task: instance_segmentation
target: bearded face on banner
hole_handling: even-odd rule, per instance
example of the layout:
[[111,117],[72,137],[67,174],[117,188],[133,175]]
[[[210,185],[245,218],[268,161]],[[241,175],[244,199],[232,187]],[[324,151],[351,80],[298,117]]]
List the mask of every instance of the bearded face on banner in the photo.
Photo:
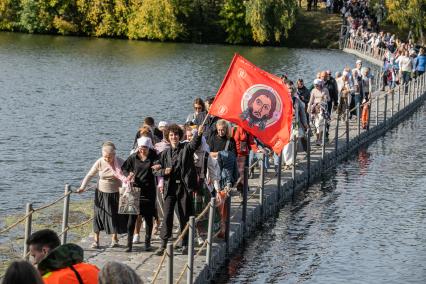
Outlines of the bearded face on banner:
[[257,127],[261,130],[263,130],[268,126],[272,125],[279,119],[281,115],[279,111],[278,111],[281,104],[279,97],[273,89],[267,86],[263,85],[254,85],[247,90],[244,95],[241,103],[242,111],[239,117],[243,120],[247,120],[250,127]]

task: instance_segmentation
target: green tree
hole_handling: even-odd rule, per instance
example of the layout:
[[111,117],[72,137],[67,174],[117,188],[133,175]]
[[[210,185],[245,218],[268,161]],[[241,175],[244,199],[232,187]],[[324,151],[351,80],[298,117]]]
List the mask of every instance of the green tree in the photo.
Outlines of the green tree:
[[119,37],[124,37],[127,35],[128,27],[129,4],[127,0],[77,0],[78,11],[84,16],[81,22],[82,31],[87,34],[96,36]]
[[388,19],[402,29],[408,29],[413,32],[415,39],[420,41],[425,45],[424,31],[426,27],[426,0],[386,0],[386,7],[388,11]]
[[247,8],[246,13],[246,21],[251,27],[252,36],[254,41],[261,44],[268,43],[281,43],[284,38],[288,35],[288,32],[294,24],[297,8],[297,4],[296,0],[248,0],[246,3]]
[[0,29],[5,30],[13,30],[18,28],[19,16],[18,12],[20,11],[19,0],[0,0]]
[[225,0],[220,13],[221,20],[220,22],[222,26],[226,32],[226,42],[234,44],[238,44],[247,42],[250,38],[251,32],[250,26],[246,22],[246,7],[243,0]]
[[177,2],[169,0],[133,0],[131,5],[129,18],[128,37],[132,39],[138,39],[142,38],[147,39],[154,39],[163,41],[175,39],[184,34],[185,30],[184,25],[177,19],[186,13],[185,7],[178,7]]
[[217,1],[196,0],[192,0],[192,3],[190,4],[189,15],[188,17],[182,17],[182,20],[185,21],[185,26],[187,30],[188,34],[187,38],[183,38],[193,41],[198,42],[214,41],[219,42],[224,40],[225,36],[225,32],[220,22],[220,18],[219,14],[221,10],[223,0]]
[[21,28],[25,31],[32,33],[36,32],[39,33],[45,33],[52,32],[53,28],[53,23],[54,15],[52,7],[48,1],[40,0],[21,0],[20,23]]
[[50,0],[50,4],[53,8],[55,14],[53,20],[53,27],[61,34],[75,34],[80,32],[80,26],[82,19],[81,13],[79,13],[76,0]]

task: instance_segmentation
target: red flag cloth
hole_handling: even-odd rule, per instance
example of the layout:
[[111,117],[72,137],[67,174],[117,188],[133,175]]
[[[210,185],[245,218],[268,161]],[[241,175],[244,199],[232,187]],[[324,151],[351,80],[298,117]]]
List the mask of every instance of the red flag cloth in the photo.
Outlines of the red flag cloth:
[[256,137],[266,145],[272,148],[276,153],[280,153],[285,145],[289,143],[293,112],[291,95],[288,89],[279,77],[270,74],[262,70],[238,54],[236,54],[233,59],[227,73],[211,107],[209,113],[237,124]]

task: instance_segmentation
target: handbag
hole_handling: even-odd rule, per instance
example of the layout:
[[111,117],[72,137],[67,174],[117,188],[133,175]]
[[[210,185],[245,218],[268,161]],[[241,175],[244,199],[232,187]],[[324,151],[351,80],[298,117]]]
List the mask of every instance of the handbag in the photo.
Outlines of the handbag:
[[119,189],[119,201],[118,214],[140,215],[140,194],[141,188],[130,185],[132,184],[128,185],[123,184]]

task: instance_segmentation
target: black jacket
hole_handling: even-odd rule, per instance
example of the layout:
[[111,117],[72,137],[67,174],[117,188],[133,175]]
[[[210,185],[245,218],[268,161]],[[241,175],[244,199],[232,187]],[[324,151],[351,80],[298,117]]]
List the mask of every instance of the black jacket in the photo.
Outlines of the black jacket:
[[325,81],[324,86],[325,87],[328,89],[331,100],[336,106],[338,103],[338,89],[336,80],[332,77],[330,76],[329,80]]
[[[194,160],[194,153],[201,144],[201,136],[197,134],[193,138],[190,142],[182,142],[178,144],[179,153],[178,154],[178,161],[180,169],[180,179],[183,183],[187,191],[191,192],[197,189],[198,184],[197,179],[197,175]],[[172,166],[172,147],[162,152],[160,156],[160,161],[161,169],[154,173],[158,176],[164,176],[164,198],[168,195],[169,186],[171,175],[165,175],[165,169]]]

